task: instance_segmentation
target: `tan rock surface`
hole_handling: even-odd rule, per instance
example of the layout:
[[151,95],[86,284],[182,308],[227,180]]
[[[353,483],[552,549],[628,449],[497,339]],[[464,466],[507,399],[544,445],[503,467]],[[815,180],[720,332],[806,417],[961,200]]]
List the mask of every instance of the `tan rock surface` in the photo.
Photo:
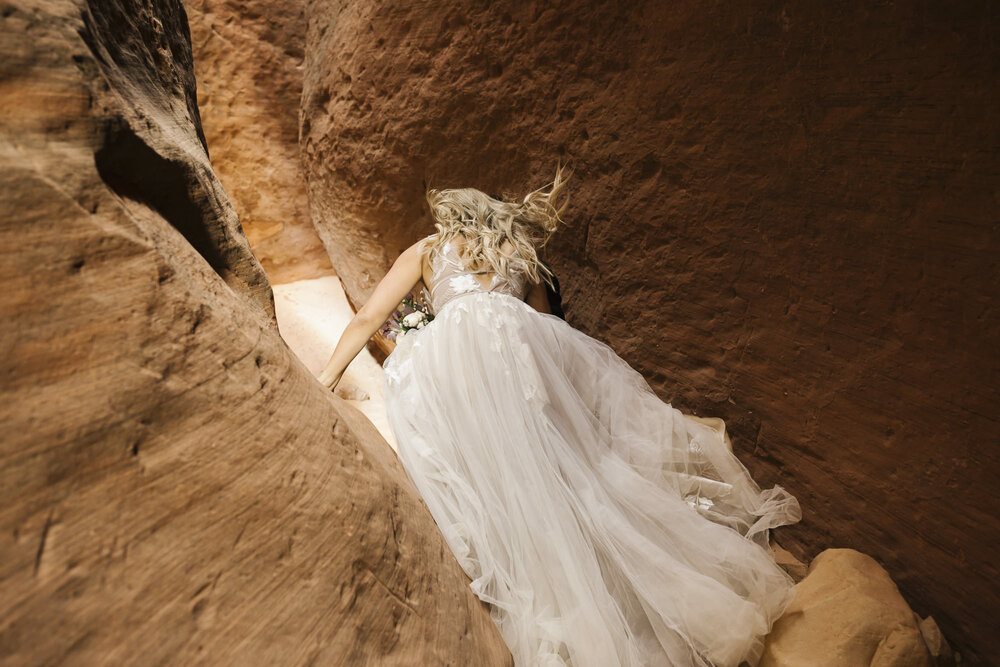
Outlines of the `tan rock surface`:
[[191,26],[199,107],[213,165],[238,214],[252,248],[273,283],[284,283],[334,274],[327,254],[310,220],[305,176],[298,155],[298,111],[301,94],[305,33],[304,4],[299,2],[272,3],[261,0],[184,0]]
[[5,7],[0,20],[0,179],[5,198],[0,206],[0,342],[0,619],[0,664],[88,664],[346,664],[355,665],[510,664],[510,655],[388,446],[362,415],[321,387],[282,342],[274,325],[270,291],[207,160],[199,130],[185,17],[179,2],[28,0]]
[[921,619],[919,615],[915,615],[923,639],[936,665],[940,667],[952,667],[958,663],[957,657],[932,616]]
[[796,585],[796,597],[783,616],[777,620],[766,641],[760,667],[931,667],[931,657],[913,613],[886,571],[871,557],[851,549],[826,549],[810,563],[808,575]]
[[995,586],[999,531],[995,407],[1000,401],[1000,312],[997,308],[996,125],[994,108],[996,12],[983,0],[963,4],[851,3],[725,4],[644,2],[602,3],[326,3],[312,0],[310,11],[300,140],[309,175],[313,218],[354,304],[363,303],[401,249],[431,228],[423,198],[423,186],[476,186],[488,192],[524,192],[551,179],[558,156],[577,167],[568,226],[555,238],[550,259],[562,283],[569,323],[612,345],[661,395],[685,412],[726,419],[736,452],[763,486],[780,482],[802,501],[804,521],[779,533],[780,542],[805,562],[826,546],[849,544],[882,561],[918,612],[931,613],[965,657],[1000,655],[1000,638],[987,621],[1000,611],[1000,590]]

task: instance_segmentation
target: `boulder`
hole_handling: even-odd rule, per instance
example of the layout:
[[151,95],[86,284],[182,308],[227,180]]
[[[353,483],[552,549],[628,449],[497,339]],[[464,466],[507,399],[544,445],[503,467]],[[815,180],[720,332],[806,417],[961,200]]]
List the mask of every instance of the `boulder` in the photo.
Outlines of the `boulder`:
[[0,661],[4,664],[511,664],[511,655],[389,447],[362,415],[319,385],[282,341],[274,323],[271,291],[207,157],[198,115],[186,18],[178,0],[25,0],[5,5],[0,21],[0,79],[4,104],[0,124],[0,313],[0,457]]
[[883,567],[872,558],[852,549],[826,549],[810,562],[807,576],[796,585],[796,597],[786,611],[775,623],[766,640],[760,667],[931,667],[931,657],[914,614]]

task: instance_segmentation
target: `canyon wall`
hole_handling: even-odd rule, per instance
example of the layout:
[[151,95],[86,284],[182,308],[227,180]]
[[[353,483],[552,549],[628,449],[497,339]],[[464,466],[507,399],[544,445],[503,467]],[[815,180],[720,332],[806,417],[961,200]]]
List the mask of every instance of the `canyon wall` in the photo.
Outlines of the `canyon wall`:
[[510,654],[387,444],[358,412],[320,386],[282,342],[274,323],[272,293],[206,154],[196,101],[187,20],[178,0],[26,0],[5,6],[0,19],[0,95],[0,177],[5,198],[0,206],[0,339],[5,347],[0,363],[0,659],[3,664],[438,664],[511,664]]
[[260,0],[185,0],[191,30],[199,108],[212,164],[233,204],[252,247],[273,285],[333,274],[331,262],[311,223],[305,177],[298,155],[298,111],[301,94],[305,33],[304,4],[295,2],[271,3]]
[[310,1],[299,141],[308,173],[312,217],[353,302],[363,303],[401,249],[432,230],[423,197],[424,187],[476,187],[488,192],[525,192],[549,181],[560,158],[577,168],[570,211],[547,256],[562,282],[569,323],[610,344],[646,377],[660,396],[686,412],[726,419],[737,453],[764,486],[779,482],[801,499],[803,522],[779,531],[779,540],[805,561],[826,547],[851,547],[872,555],[886,567],[918,614],[934,613],[946,636],[973,662],[1000,653],[1000,643],[984,621],[1000,611],[997,587],[997,508],[996,411],[1000,390],[996,265],[996,18],[988,2],[839,3],[493,3],[488,7],[458,0],[393,6],[369,2],[334,4]]

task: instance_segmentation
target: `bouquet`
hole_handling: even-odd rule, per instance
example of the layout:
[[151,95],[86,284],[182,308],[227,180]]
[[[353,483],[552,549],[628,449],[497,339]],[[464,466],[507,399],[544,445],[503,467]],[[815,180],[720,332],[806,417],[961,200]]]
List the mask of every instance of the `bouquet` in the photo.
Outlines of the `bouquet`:
[[383,337],[398,344],[410,331],[421,329],[434,319],[424,301],[412,292],[403,299],[401,303],[382,326],[379,332]]

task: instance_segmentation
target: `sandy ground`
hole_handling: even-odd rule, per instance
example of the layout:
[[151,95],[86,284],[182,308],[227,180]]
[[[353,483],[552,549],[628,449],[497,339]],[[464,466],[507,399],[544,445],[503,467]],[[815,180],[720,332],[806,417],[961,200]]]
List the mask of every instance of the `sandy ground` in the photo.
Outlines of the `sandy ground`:
[[[328,360],[342,332],[354,315],[346,298],[339,278],[334,276],[325,277],[273,285],[279,330],[284,340],[314,375],[318,375]],[[337,394],[347,399],[368,417],[395,451],[396,445],[386,414],[383,390],[383,370],[367,350],[362,350],[346,371],[337,388]]]

